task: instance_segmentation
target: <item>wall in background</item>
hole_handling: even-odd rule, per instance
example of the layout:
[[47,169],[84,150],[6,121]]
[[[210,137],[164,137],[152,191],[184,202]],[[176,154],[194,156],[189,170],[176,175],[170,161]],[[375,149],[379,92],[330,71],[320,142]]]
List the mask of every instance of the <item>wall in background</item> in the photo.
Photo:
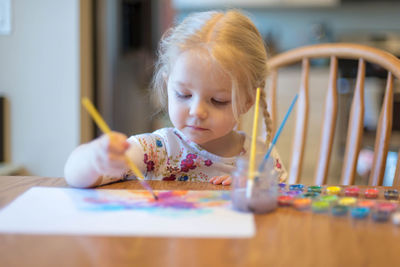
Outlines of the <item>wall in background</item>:
[[0,93],[6,97],[10,103],[10,145],[10,159],[12,163],[22,165],[30,174],[44,176],[63,176],[63,166],[69,153],[79,144],[80,137],[79,102],[80,97],[79,78],[79,0],[61,0],[57,1],[47,0],[12,0],[12,31],[10,35],[0,35]]
[[[299,8],[279,8],[275,7],[252,9],[245,9],[253,20],[263,36],[267,39],[267,44],[272,46],[270,37],[272,37],[273,42],[276,46],[278,51],[282,51],[307,44],[319,42],[337,41],[343,34],[368,33],[396,32],[400,35],[400,18],[399,13],[400,7],[400,3],[366,3],[362,5],[349,4],[323,8],[319,7]],[[317,38],[319,25],[325,27],[326,35],[322,41]],[[197,10],[180,10],[176,19],[181,20],[189,13]]]

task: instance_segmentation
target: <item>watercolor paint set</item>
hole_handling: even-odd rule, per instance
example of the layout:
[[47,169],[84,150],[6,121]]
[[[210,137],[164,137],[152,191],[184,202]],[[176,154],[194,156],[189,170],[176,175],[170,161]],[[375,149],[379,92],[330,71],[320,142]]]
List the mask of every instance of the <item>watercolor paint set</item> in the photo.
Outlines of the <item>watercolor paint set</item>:
[[400,217],[399,190],[395,189],[369,187],[347,186],[306,186],[302,184],[296,184],[288,185],[280,182],[279,187],[278,205],[281,207],[291,207],[301,211],[322,214],[330,214],[335,217],[348,217],[357,220],[370,219],[376,222],[391,222],[396,225],[400,225]]

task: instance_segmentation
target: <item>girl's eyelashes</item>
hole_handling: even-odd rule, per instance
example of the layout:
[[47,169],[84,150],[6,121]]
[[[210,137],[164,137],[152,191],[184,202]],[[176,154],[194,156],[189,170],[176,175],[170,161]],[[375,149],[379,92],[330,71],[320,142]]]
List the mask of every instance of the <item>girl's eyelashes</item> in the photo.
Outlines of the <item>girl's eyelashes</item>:
[[[230,100],[223,100],[212,98],[211,101],[214,105],[221,106],[222,106],[226,105],[230,103]],[[175,90],[175,95],[180,99],[188,99],[192,97],[192,95],[190,94],[183,93],[176,91]]]
[[230,101],[220,100],[214,99],[210,100],[216,105],[222,105],[220,106],[226,105],[230,103]]
[[189,94],[182,94],[184,93],[175,92],[177,97],[182,99],[186,99],[191,97],[191,95]]

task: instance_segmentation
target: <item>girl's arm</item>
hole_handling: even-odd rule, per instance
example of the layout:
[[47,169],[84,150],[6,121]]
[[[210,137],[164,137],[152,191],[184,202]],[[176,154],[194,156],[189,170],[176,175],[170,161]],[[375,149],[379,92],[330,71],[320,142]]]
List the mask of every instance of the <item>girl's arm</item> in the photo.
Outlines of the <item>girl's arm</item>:
[[125,151],[129,148],[129,144],[126,140],[126,136],[120,133],[113,132],[109,135],[105,135],[90,142],[79,146],[72,152],[67,161],[64,170],[65,179],[70,186],[77,187],[93,187],[102,183],[102,177],[104,176],[115,177],[115,180],[121,179],[127,168],[125,161]]

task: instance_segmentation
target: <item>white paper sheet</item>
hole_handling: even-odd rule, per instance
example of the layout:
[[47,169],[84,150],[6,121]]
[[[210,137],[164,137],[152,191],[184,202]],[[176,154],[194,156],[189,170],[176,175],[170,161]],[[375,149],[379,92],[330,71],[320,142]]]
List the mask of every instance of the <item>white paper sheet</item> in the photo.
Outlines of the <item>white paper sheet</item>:
[[104,235],[132,236],[160,236],[241,238],[252,237],[255,232],[254,219],[252,214],[239,212],[232,209],[229,192],[223,191],[156,191],[161,200],[155,202],[147,191],[127,190],[84,189],[33,187],[0,211],[0,232],[15,233],[40,234]]

